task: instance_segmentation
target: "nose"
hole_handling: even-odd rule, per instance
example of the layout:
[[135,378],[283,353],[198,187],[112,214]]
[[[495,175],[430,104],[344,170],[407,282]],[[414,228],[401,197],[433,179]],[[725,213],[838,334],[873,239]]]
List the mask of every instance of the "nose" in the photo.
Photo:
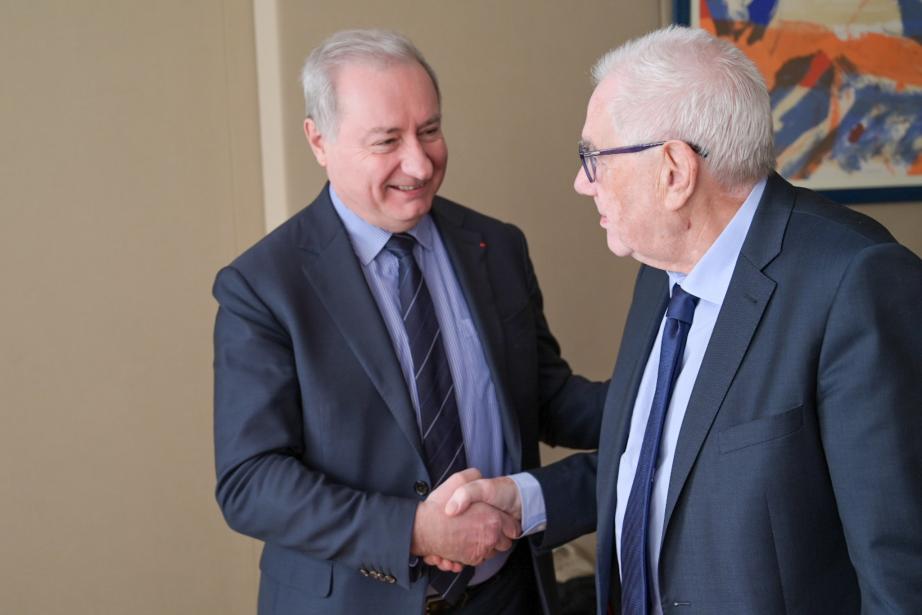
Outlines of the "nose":
[[596,184],[589,181],[581,164],[578,168],[573,184],[574,190],[579,194],[587,196],[592,196],[594,193]]
[[431,177],[433,169],[433,164],[423,144],[417,139],[406,140],[401,165],[402,171],[411,177],[421,180],[425,180]]

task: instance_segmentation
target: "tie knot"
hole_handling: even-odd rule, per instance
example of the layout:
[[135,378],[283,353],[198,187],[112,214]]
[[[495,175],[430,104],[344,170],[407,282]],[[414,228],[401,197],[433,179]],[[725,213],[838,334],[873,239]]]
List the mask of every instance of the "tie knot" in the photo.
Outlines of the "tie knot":
[[672,290],[672,297],[667,308],[667,318],[675,319],[691,325],[695,309],[698,302],[699,298],[692,295],[684,291],[678,284],[674,284]]
[[387,250],[399,258],[408,257],[412,257],[413,251],[416,241],[414,237],[405,233],[396,233],[391,235],[385,246]]

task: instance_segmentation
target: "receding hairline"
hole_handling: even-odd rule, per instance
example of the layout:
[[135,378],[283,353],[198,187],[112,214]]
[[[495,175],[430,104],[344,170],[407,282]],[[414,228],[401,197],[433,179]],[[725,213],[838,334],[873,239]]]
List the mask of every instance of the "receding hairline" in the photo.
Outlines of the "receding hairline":
[[[331,66],[328,72],[329,82],[334,93],[338,115],[341,110],[341,94],[339,84],[340,75],[343,70],[351,68],[364,68],[377,72],[385,72],[394,68],[403,67],[417,67],[420,73],[425,76],[432,88],[436,101],[436,111],[427,117],[419,126],[423,127],[442,122],[441,101],[438,87],[422,64],[413,59],[397,59],[391,61],[386,60],[365,62],[360,59],[356,61],[347,61]],[[367,131],[371,132],[384,133],[395,129],[391,127],[380,126]]]
[[395,67],[408,66],[414,66],[420,69],[432,86],[438,99],[440,100],[440,93],[439,86],[427,69],[427,67],[415,58],[408,58],[384,56],[375,56],[361,53],[339,55],[330,61],[327,74],[331,85],[335,86],[341,70],[353,67],[362,67],[379,71],[385,71]]
[[441,109],[441,91],[437,74],[422,53],[410,39],[396,31],[373,29],[353,29],[336,32],[311,51],[301,69],[301,83],[305,100],[305,117],[314,121],[320,131],[334,138],[338,123],[337,113],[338,101],[337,84],[341,70],[349,66],[365,66],[375,69],[385,69],[390,66],[416,64],[427,74],[436,96],[437,106]]

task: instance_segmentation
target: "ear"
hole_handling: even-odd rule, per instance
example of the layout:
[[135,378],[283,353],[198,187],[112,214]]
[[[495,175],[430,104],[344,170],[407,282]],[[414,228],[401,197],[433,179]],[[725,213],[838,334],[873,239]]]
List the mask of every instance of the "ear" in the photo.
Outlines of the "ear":
[[327,159],[325,139],[317,127],[315,123],[310,117],[304,120],[304,132],[307,140],[319,165],[326,168]]
[[674,140],[666,142],[663,147],[664,155],[664,163],[661,169],[660,181],[664,196],[664,202],[667,209],[673,212],[681,209],[694,193],[697,183],[699,167],[699,159],[697,155],[686,143]]

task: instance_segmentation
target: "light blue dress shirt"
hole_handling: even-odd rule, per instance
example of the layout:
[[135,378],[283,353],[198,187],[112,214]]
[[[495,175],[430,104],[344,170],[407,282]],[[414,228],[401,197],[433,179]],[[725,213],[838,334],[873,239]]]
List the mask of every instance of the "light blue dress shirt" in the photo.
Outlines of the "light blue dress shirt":
[[[413,251],[433,301],[455,389],[468,466],[478,468],[485,477],[501,476],[512,468],[506,457],[498,400],[480,339],[473,322],[465,299],[437,228],[430,216],[426,214],[409,233],[418,241]],[[398,287],[399,271],[398,258],[383,248],[392,234],[366,222],[344,204],[331,185],[330,194],[335,209],[344,225],[369,287],[385,323],[408,387],[419,425],[420,419],[418,397],[413,377],[412,360],[404,326],[400,316]],[[495,574],[506,561],[508,554],[504,553],[477,567],[470,584],[480,583]]]
[[[661,544],[666,498],[677,441],[690,396],[740,252],[767,181],[763,179],[754,186],[747,198],[726,227],[688,274],[668,272],[670,290],[675,282],[699,300],[685,346],[681,371],[676,381],[665,421],[653,486],[647,549],[651,570],[657,570]],[[626,448],[620,460],[617,486],[616,527],[616,542],[619,564],[621,528],[654,395],[665,313],[640,383],[634,406]],[[545,503],[537,480],[531,474],[523,473],[512,476],[519,487],[523,502],[522,525],[525,534],[543,530],[546,523]],[[655,612],[660,614],[658,579],[652,574]]]

